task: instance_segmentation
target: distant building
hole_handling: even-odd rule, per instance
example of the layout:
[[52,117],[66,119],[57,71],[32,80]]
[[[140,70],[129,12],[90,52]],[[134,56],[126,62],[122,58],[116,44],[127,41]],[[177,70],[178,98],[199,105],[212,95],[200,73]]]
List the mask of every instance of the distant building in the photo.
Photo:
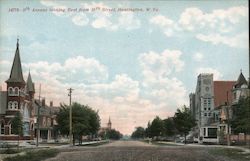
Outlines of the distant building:
[[33,104],[35,91],[34,84],[32,81],[30,73],[29,74],[26,83],[24,80],[22,70],[18,39],[17,41],[16,50],[11,70],[10,75],[8,80],[6,80],[7,86],[7,91],[0,91],[0,131],[1,129],[0,136],[0,140],[17,140],[18,136],[13,134],[12,129],[11,121],[15,116],[18,111],[22,114],[23,127],[23,136],[19,139],[24,140],[29,140],[33,139],[34,135],[34,109]]
[[232,114],[231,106],[238,103],[240,97],[245,97],[249,96],[249,89],[248,83],[241,72],[237,81],[213,81],[213,74],[208,74],[204,73],[199,75],[197,81],[196,92],[189,95],[191,113],[196,120],[197,126],[194,130],[195,137],[197,137],[200,142],[218,142],[218,132],[221,131],[225,134],[231,133],[231,128],[227,124],[227,120],[233,117],[233,112]]
[[[57,107],[53,106],[53,102],[51,100],[50,105],[51,106],[46,105],[45,100],[45,98],[43,98],[42,101],[38,102],[40,101],[36,99],[34,102],[34,108],[35,114],[34,116],[36,121],[35,124],[35,137],[37,137],[37,133],[38,131],[40,132],[39,134],[40,142],[47,142],[54,141],[58,139],[58,131],[56,127],[57,126],[56,115],[59,112],[60,108],[61,107]],[[39,118],[39,122],[38,119],[38,110],[40,107]],[[39,131],[38,128],[38,122],[39,124]]]
[[250,85],[246,80],[243,74],[242,75],[242,71],[239,76],[237,81],[233,87],[232,91],[233,93],[233,97],[232,101],[233,99],[232,103],[235,104],[237,104],[239,100],[241,97],[245,97],[249,96],[249,87]]

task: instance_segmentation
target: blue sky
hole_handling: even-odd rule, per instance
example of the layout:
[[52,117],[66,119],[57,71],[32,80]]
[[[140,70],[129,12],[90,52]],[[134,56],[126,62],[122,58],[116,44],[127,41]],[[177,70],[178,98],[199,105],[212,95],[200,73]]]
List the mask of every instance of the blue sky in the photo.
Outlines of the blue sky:
[[[114,126],[122,132],[128,134],[137,126],[145,126],[148,120],[152,120],[157,114],[163,118],[173,115],[176,108],[188,103],[188,94],[195,90],[197,75],[202,72],[214,73],[214,80],[236,80],[241,68],[246,77],[248,77],[248,56],[249,50],[248,31],[248,1],[240,0],[236,1],[156,1],[129,1],[95,1],[91,2],[87,1],[5,1],[1,0],[0,11],[1,28],[0,37],[0,79],[3,90],[5,86],[4,81],[8,78],[15,50],[17,35],[20,39],[20,48],[23,70],[26,79],[29,68],[37,89],[38,84],[42,83],[42,93],[48,101],[52,100],[57,104],[68,101],[66,88],[72,87],[75,89],[73,93],[73,100],[89,105],[100,111],[103,127],[110,116]],[[91,9],[97,7],[101,9],[140,8],[144,11],[106,12],[102,11],[84,12],[68,12],[68,8],[86,8]],[[65,9],[65,12],[32,12],[32,9]],[[9,12],[9,8],[19,8],[20,12]],[[23,11],[27,6],[29,10]],[[148,7],[151,11],[145,11]]]

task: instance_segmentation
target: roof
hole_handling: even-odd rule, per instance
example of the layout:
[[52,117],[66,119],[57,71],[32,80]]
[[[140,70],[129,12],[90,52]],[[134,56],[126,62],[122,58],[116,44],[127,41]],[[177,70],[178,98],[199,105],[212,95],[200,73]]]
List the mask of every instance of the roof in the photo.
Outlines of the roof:
[[32,83],[32,79],[30,73],[30,71],[28,76],[27,83],[27,91],[30,92],[35,92],[34,85],[33,81]]
[[55,106],[51,107],[46,105],[44,106],[42,106],[42,101],[39,102],[39,100],[35,100],[33,103],[34,111],[36,116],[38,113],[39,104],[41,106],[40,109],[40,115],[47,116],[51,116],[59,112],[60,111],[60,107],[53,107]]
[[233,94],[232,96],[232,91],[233,87],[236,82],[234,81],[214,81],[214,106],[215,108],[221,105],[225,105],[225,102],[227,102],[227,91],[228,93],[228,101],[230,105],[232,102]]
[[24,79],[23,78],[21,63],[19,51],[19,43],[17,39],[17,45],[15,54],[14,59],[11,70],[10,76],[8,80],[5,82],[18,82],[25,83]]
[[239,76],[237,81],[234,86],[236,88],[241,88],[242,85],[245,84],[247,85],[248,84],[243,74],[242,75],[242,71]]

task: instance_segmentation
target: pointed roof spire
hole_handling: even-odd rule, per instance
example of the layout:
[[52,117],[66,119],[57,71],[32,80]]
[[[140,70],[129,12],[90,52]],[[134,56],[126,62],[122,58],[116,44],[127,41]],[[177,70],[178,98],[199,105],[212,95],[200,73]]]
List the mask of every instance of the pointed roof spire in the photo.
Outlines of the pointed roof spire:
[[243,74],[242,73],[242,69],[241,72],[236,83],[235,84],[235,88],[239,88],[244,84],[248,85],[246,84],[248,84]]
[[27,91],[30,92],[35,92],[34,86],[34,82],[33,84],[32,79],[30,73],[30,69],[29,72],[27,82]]
[[109,115],[109,119],[108,124],[111,124],[111,120]]
[[15,53],[14,59],[11,70],[10,76],[8,80],[5,82],[18,82],[25,83],[24,79],[23,78],[21,63],[19,51],[19,38],[17,38],[16,52]]

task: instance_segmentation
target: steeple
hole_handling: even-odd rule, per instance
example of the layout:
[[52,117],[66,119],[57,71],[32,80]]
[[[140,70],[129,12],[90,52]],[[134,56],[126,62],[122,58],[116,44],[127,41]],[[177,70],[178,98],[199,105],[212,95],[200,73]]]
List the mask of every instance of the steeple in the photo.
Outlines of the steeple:
[[11,70],[10,76],[8,80],[6,81],[7,83],[10,82],[16,82],[25,83],[24,79],[23,78],[21,63],[19,51],[19,39],[17,39],[16,51],[15,54],[14,59]]
[[112,124],[109,116],[108,127],[108,129],[111,129]]
[[29,72],[27,82],[27,92],[35,92],[34,86],[34,82],[33,84],[32,80],[30,73],[30,70]]
[[242,70],[238,78],[237,82],[236,82],[234,87],[236,88],[240,88],[243,84],[249,85],[248,84],[243,74],[242,75]]

